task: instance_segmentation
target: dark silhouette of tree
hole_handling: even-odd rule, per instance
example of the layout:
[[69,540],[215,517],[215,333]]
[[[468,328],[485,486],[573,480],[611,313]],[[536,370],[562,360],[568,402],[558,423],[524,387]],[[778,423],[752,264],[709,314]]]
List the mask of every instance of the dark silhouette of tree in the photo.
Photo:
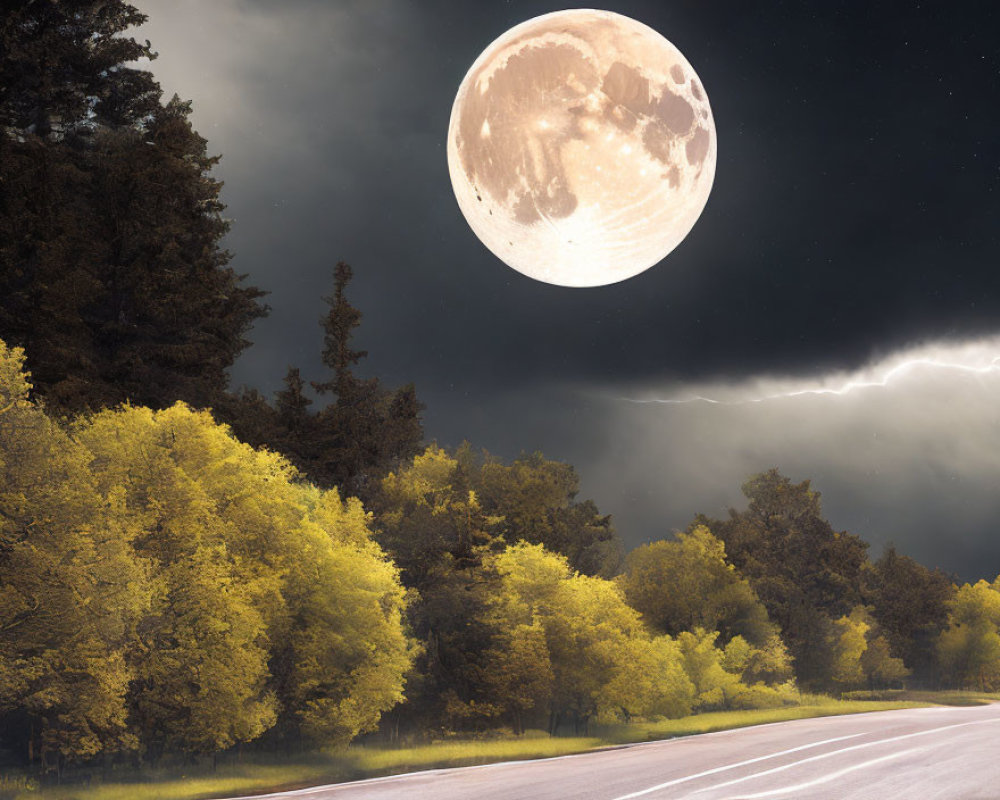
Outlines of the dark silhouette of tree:
[[323,363],[331,372],[326,380],[312,383],[319,395],[333,395],[333,402],[317,414],[314,441],[316,456],[302,458],[305,470],[312,480],[323,486],[337,486],[343,494],[369,498],[377,481],[394,466],[413,457],[418,452],[423,435],[419,417],[421,407],[411,384],[394,391],[387,390],[377,378],[359,378],[353,368],[368,355],[366,351],[352,349],[353,332],[361,323],[362,313],[349,303],[345,293],[354,273],[348,264],[339,261],[334,271],[334,293],[325,299],[330,309],[321,321],[324,331]]
[[36,392],[52,407],[71,412],[131,401],[161,408],[180,399],[201,407],[214,403],[226,387],[228,366],[249,343],[244,337],[254,319],[264,314],[258,289],[248,286],[227,266],[230,256],[219,244],[228,227],[219,198],[221,183],[209,175],[218,158],[207,155],[206,142],[189,125],[190,105],[175,98],[163,106],[159,86],[148,72],[125,65],[142,57],[155,57],[149,46],[120,35],[146,18],[122,0],[64,2],[15,0],[5,5],[0,37],[0,336],[25,348]]
[[313,382],[313,389],[322,394],[334,394],[338,400],[350,401],[359,391],[365,382],[355,377],[351,369],[368,355],[367,351],[350,349],[355,329],[360,325],[362,313],[349,303],[346,296],[346,289],[353,277],[353,269],[346,263],[342,261],[337,263],[334,270],[334,294],[323,299],[330,307],[328,313],[321,321],[324,331],[324,349],[322,355],[323,363],[333,372],[326,381]]
[[909,557],[899,554],[893,545],[889,545],[867,574],[867,594],[872,607],[872,616],[879,624],[887,639],[893,655],[900,657],[912,672],[914,680],[926,684],[933,679],[935,661],[934,647],[938,637],[948,624],[949,604],[955,593],[953,579],[939,570],[931,570]]
[[276,393],[275,399],[278,418],[282,425],[290,431],[296,431],[306,426],[309,419],[308,407],[313,401],[304,394],[305,382],[301,377],[299,367],[289,367],[285,380],[285,389]]
[[834,638],[833,621],[849,614],[862,600],[862,572],[867,562],[867,544],[857,536],[835,530],[821,515],[820,494],[812,489],[808,480],[795,484],[775,468],[748,479],[742,489],[750,504],[745,511],[730,510],[728,519],[722,521],[699,517],[691,527],[704,523],[723,542],[729,559],[748,580],[767,610],[771,620],[779,625],[783,639],[794,659],[797,679],[806,687],[822,688],[830,685],[831,645]]
[[313,389],[322,397],[332,399],[325,407],[314,412],[299,367],[289,367],[284,389],[275,394],[273,407],[256,391],[245,389],[222,400],[216,408],[219,417],[229,423],[243,441],[283,453],[309,480],[325,488],[338,487],[342,496],[357,496],[368,502],[384,475],[419,452],[423,436],[420,415],[422,408],[412,383],[395,390],[386,389],[378,378],[359,378],[354,369],[368,353],[353,348],[352,339],[363,314],[349,302],[346,293],[354,271],[342,261],[334,269],[334,293],[324,299],[330,308],[321,320],[324,336],[323,362],[330,372],[325,380],[312,382]]

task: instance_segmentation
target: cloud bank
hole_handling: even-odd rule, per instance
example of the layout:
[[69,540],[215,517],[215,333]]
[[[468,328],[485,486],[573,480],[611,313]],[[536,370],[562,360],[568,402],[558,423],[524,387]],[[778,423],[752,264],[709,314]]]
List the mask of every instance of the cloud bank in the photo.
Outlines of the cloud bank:
[[[615,442],[590,481],[618,483],[622,497],[635,496],[619,513],[621,524],[643,526],[648,537],[681,525],[696,511],[720,515],[729,504],[742,504],[738,488],[747,475],[776,465],[795,479],[811,478],[823,495],[825,510],[834,525],[862,535],[879,549],[891,540],[920,561],[971,577],[994,577],[1000,570],[1000,540],[997,535],[998,488],[1000,480],[1000,337],[955,343],[931,343],[891,355],[857,371],[801,378],[761,376],[741,381],[635,389],[625,397],[602,396],[610,415],[609,439]],[[660,531],[648,530],[648,520],[662,519]]]
[[[888,355],[856,371],[804,376],[759,375],[735,382],[718,381],[610,388],[555,385],[496,397],[467,395],[462,412],[435,418],[436,397],[430,400],[431,429],[455,431],[454,444],[470,429],[509,432],[475,440],[503,456],[515,456],[520,448],[537,449],[575,464],[583,479],[583,495],[594,497],[603,510],[614,515],[616,526],[629,547],[682,530],[697,512],[723,517],[729,507],[745,505],[739,488],[748,476],[775,466],[795,480],[811,479],[823,498],[824,511],[835,527],[858,534],[871,543],[875,558],[889,541],[924,563],[970,579],[1000,574],[1000,537],[998,533],[1000,461],[1000,336],[959,342],[930,343]],[[441,407],[457,406],[456,398],[441,398]]]

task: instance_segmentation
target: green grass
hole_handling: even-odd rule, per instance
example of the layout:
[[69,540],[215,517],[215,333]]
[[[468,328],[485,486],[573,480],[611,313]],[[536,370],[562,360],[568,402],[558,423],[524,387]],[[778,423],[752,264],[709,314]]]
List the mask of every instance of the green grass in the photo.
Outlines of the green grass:
[[87,786],[47,787],[40,791],[24,791],[14,796],[20,800],[191,800],[247,794],[427,769],[483,764],[500,761],[543,758],[587,751],[607,744],[597,737],[553,737],[535,730],[522,737],[487,740],[458,740],[401,748],[358,746],[339,751],[298,756],[279,764],[253,763],[221,766],[213,774],[202,768],[184,776],[175,771],[153,771],[136,777],[135,781]]
[[801,705],[770,709],[710,712],[677,719],[634,723],[628,726],[616,726],[600,730],[601,737],[610,742],[623,743],[670,738],[798,719],[919,707],[932,703],[913,700],[899,701],[842,701],[824,697],[809,698]]
[[[452,740],[402,748],[356,746],[340,751],[300,756],[276,763],[254,763],[226,765],[211,773],[201,769],[184,774],[163,771],[134,776],[136,781],[89,786],[48,787],[38,791],[25,790],[13,795],[19,800],[199,800],[256,793],[412,771],[566,755],[614,745],[675,737],[803,718],[917,707],[935,704],[964,704],[1000,699],[1000,695],[984,695],[966,692],[931,693],[907,692],[905,699],[842,701],[820,696],[803,696],[801,705],[761,710],[710,712],[680,719],[593,727],[589,737],[550,737],[540,732],[530,732],[523,737],[480,740]],[[278,761],[272,755],[267,762]]]
[[977,706],[1000,701],[1000,693],[992,693],[969,691],[911,691],[903,691],[899,697],[904,700],[927,704],[928,703],[949,706]]

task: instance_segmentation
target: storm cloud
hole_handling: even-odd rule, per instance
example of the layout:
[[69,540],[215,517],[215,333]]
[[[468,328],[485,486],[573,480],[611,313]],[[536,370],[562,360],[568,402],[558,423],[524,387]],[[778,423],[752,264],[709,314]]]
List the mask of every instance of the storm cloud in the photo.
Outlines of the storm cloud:
[[[561,451],[575,464],[583,464],[583,491],[615,514],[616,526],[630,545],[666,537],[687,526],[697,512],[724,518],[729,507],[746,507],[740,488],[749,475],[777,466],[794,481],[809,479],[822,494],[825,513],[836,528],[859,534],[871,543],[874,557],[890,542],[922,562],[973,580],[999,573],[997,490],[1000,474],[1000,337],[973,341],[929,344],[891,355],[854,372],[811,376],[757,376],[735,382],[673,383],[657,386],[547,387],[470,404],[459,425],[468,429],[483,428],[488,418],[496,430],[516,430],[548,452]],[[489,445],[505,449],[503,435]]]

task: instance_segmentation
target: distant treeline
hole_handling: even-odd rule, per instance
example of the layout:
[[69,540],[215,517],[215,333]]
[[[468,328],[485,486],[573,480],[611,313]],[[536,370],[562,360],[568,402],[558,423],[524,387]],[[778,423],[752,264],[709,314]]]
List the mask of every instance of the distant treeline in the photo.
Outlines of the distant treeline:
[[121,0],[14,1],[0,23],[0,743],[9,757],[46,771],[68,763],[138,761],[214,754],[245,746],[300,748],[345,744],[361,734],[393,737],[502,729],[584,730],[591,720],[620,720],[795,703],[800,689],[828,692],[913,685],[1000,690],[1000,582],[955,587],[952,579],[890,549],[873,563],[861,538],[834,530],[822,516],[819,493],[770,469],[743,486],[748,505],[720,520],[697,516],[686,531],[624,554],[609,517],[581,498],[574,468],[536,454],[505,463],[466,444],[452,452],[424,442],[417,393],[356,374],[364,353],[351,345],[362,314],[348,302],[351,268],[338,263],[323,325],[325,375],[311,387],[293,366],[275,397],[227,389],[227,371],[242,349],[264,293],[232,271],[220,241],[228,228],[205,142],[191,127],[185,102],[164,102],[151,74],[125,65],[152,51],[120,35],[144,17]]

